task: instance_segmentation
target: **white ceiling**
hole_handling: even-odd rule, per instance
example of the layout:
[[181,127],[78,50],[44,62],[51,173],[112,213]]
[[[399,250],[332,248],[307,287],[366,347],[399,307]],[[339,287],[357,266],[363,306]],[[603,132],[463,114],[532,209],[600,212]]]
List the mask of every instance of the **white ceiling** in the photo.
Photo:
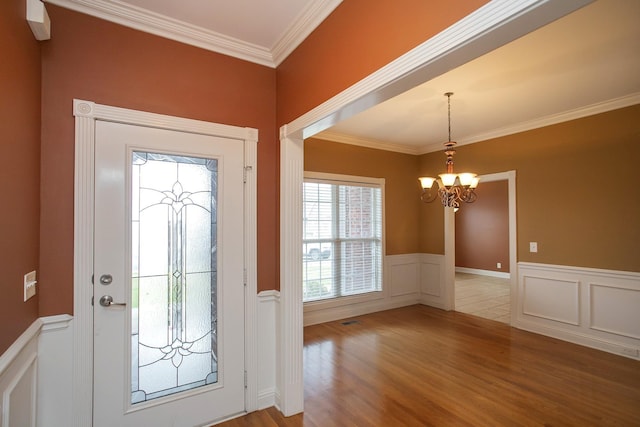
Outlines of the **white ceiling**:
[[315,137],[415,154],[440,150],[447,139],[447,99],[444,93],[451,91],[452,139],[460,144],[471,143],[635,104],[640,103],[640,0],[598,0],[590,5],[390,100],[339,123]]
[[[331,140],[416,154],[440,150],[447,139],[447,110],[445,92],[451,91],[452,139],[465,144],[640,103],[640,0],[598,0],[591,4],[496,50],[338,124],[315,136]],[[342,0],[179,0],[45,0],[55,4],[165,37],[268,66],[275,67],[339,5]]]

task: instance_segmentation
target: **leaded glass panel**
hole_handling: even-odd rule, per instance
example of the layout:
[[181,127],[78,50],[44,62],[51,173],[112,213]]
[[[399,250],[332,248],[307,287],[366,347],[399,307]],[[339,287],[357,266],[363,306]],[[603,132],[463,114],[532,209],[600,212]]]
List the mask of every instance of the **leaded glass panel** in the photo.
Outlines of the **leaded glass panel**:
[[138,403],[217,382],[217,231],[217,160],[144,152],[133,152],[131,177],[132,185],[131,239],[132,249],[132,306],[131,403]]

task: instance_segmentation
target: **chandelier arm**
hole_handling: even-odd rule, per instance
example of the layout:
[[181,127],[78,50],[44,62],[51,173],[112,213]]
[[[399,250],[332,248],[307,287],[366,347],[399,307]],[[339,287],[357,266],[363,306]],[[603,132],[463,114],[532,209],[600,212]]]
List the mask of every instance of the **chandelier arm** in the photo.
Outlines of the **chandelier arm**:
[[421,201],[425,203],[430,203],[434,201],[437,198],[438,194],[437,192],[432,192],[431,189],[423,189],[423,191],[421,195]]
[[473,188],[466,188],[462,194],[461,200],[462,200],[467,203],[472,203],[476,201],[477,199],[477,195],[474,190]]
[[459,186],[454,186],[449,188],[443,187],[438,190],[438,194],[440,195],[441,202],[444,207],[452,207],[456,208],[459,207],[460,195],[460,190],[461,190]]

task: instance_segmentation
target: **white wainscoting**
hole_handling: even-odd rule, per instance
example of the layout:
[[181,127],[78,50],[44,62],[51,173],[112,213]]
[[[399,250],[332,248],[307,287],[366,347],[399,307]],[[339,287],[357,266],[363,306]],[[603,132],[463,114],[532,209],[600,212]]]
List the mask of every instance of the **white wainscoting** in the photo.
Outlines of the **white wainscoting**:
[[420,266],[420,287],[421,297],[420,302],[425,305],[431,306],[442,309],[448,309],[448,305],[446,299],[447,291],[445,288],[445,267],[444,263],[445,259],[444,255],[422,253],[424,254],[419,254]]
[[71,323],[72,317],[67,314],[36,319],[0,358],[0,389],[2,410],[1,427],[35,427],[72,426],[72,366],[73,360]]
[[0,358],[0,378],[1,412],[0,427],[35,427],[37,416],[36,412],[38,337],[42,324],[38,319],[14,342]]
[[73,353],[73,318],[69,315],[58,315],[40,318],[43,325],[40,332],[38,343],[38,387],[37,394],[38,398],[37,413],[38,427],[61,426],[73,426],[73,364],[74,360]]
[[385,255],[383,270],[383,290],[379,292],[324,301],[305,303],[304,308],[304,326],[322,323],[415,304],[421,303],[421,269],[420,264],[421,254]]
[[259,292],[257,300],[257,314],[258,332],[257,330],[258,341],[257,345],[258,351],[258,410],[278,405],[279,401],[279,394],[277,388],[276,378],[277,356],[277,345],[278,341],[277,337],[279,313],[280,309],[280,292],[273,290]]
[[518,266],[517,304],[514,326],[518,328],[640,360],[640,273],[520,262]]

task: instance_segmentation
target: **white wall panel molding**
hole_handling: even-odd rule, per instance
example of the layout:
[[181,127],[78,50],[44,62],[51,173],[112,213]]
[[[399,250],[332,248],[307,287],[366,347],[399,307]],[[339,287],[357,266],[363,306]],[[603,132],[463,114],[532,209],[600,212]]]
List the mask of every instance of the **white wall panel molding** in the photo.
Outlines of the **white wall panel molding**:
[[377,292],[329,300],[306,303],[304,307],[304,322],[305,326],[337,320],[415,304],[420,302],[420,254],[385,255],[384,264],[384,273],[383,288],[382,292]]
[[527,315],[578,326],[580,323],[580,306],[579,302],[580,292],[580,282],[573,280],[566,280],[550,277],[542,277],[534,275],[522,274],[520,283],[522,287],[522,313]]
[[530,331],[640,360],[640,273],[521,262],[518,266],[518,298],[513,326]]
[[263,409],[276,405],[278,393],[276,381],[277,361],[277,326],[278,324],[280,293],[274,290],[263,291],[258,294],[257,303],[258,340],[257,344],[259,357],[258,360],[257,389],[258,409]]
[[2,376],[9,368],[14,361],[21,355],[25,348],[29,345],[31,341],[38,337],[39,334],[42,327],[42,322],[40,319],[36,319],[18,338],[0,357],[0,376]]
[[445,255],[422,253],[420,256],[420,280],[421,302],[422,304],[444,309],[448,309],[447,303],[445,295],[447,295],[445,277],[446,277],[445,264]]
[[37,389],[37,373],[38,339],[43,323],[40,319],[36,319],[0,357],[0,402],[1,410],[0,427],[36,427]]
[[589,283],[589,289],[590,329],[618,335],[634,339],[640,341],[640,286],[626,286],[623,284],[609,284]]
[[37,353],[37,346],[32,340],[29,346],[25,348],[23,354],[14,360],[11,367],[6,374],[0,378],[0,390],[2,397],[2,412],[1,425],[8,427],[35,427],[36,423]]
[[394,297],[406,295],[412,295],[418,298],[420,291],[420,254],[403,254],[401,255],[393,255],[385,256],[385,269],[387,273],[386,280],[390,297]]
[[37,423],[38,427],[59,426],[69,426],[73,424],[72,418],[73,374],[73,317],[68,315],[59,315],[40,318],[43,324],[39,338],[38,345],[37,413]]

